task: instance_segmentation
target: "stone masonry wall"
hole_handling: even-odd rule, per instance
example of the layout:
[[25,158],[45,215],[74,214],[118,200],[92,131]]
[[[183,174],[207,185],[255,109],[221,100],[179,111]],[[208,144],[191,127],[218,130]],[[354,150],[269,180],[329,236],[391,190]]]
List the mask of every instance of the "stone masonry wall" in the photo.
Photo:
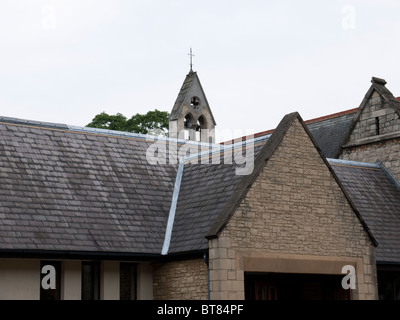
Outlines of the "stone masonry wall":
[[374,163],[379,159],[384,165],[393,175],[400,182],[400,138],[394,138],[389,140],[363,145],[345,148],[339,158],[346,160]]
[[380,119],[379,120],[379,135],[390,133],[397,131],[400,131],[400,121],[397,114],[394,109],[393,109],[387,105],[375,90],[367,102],[361,115],[358,122],[354,128],[352,132],[348,142],[351,143],[364,138],[375,136],[377,135],[376,129],[376,118]]
[[[270,271],[274,268],[274,272],[290,270],[296,274],[305,271],[315,273],[341,273],[342,264],[351,263],[356,267],[357,279],[357,288],[351,292],[354,299],[377,299],[377,291],[375,247],[325,164],[306,133],[299,120],[296,119],[273,155],[266,164],[263,170],[251,187],[245,198],[236,210],[218,238],[209,241],[211,299],[244,299],[244,276],[246,271]],[[245,270],[250,267],[254,269]]]
[[153,296],[155,300],[200,300],[198,299],[204,300],[208,298],[207,275],[207,266],[203,259],[198,259],[194,260],[190,260],[176,261],[164,263],[158,263],[154,264],[153,275]]
[[[374,163],[378,158],[385,165],[398,180],[400,180],[400,121],[399,117],[395,111],[385,103],[375,90],[367,102],[358,122],[354,128],[339,158],[349,160]],[[376,127],[379,126],[379,135]]]

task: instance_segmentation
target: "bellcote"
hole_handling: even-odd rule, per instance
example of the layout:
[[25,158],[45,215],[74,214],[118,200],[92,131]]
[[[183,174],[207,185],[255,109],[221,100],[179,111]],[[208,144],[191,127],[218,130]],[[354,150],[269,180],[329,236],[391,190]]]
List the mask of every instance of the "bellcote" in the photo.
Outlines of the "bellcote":
[[216,124],[205,94],[197,74],[191,69],[187,75],[180,90],[170,115],[169,122],[169,134],[171,138],[177,138],[211,143],[215,143],[215,128]]

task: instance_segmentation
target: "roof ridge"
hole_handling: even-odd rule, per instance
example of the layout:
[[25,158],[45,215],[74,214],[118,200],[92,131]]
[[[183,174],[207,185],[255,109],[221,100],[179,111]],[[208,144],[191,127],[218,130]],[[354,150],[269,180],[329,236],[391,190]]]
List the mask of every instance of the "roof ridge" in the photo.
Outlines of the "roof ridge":
[[357,108],[352,108],[354,109],[350,109],[332,114],[315,118],[309,120],[303,121],[306,123],[304,124],[309,124],[335,118],[346,115],[354,113],[359,109]]
[[331,158],[327,158],[327,162],[328,161],[330,165],[337,165],[352,166],[356,167],[375,168],[380,168],[380,166],[376,163],[371,163],[363,162],[348,160]]
[[119,137],[126,138],[135,138],[144,140],[149,141],[156,141],[165,140],[168,142],[182,144],[188,144],[192,146],[203,146],[205,147],[214,145],[209,143],[197,141],[174,138],[163,136],[155,136],[146,134],[124,131],[112,130],[108,129],[87,127],[57,123],[47,122],[32,120],[17,118],[12,117],[0,116],[0,123],[5,123],[30,127],[35,127],[40,128],[51,129],[64,130],[73,132],[93,134],[99,134],[109,136]]
[[42,127],[60,129],[68,129],[68,125],[66,124],[49,122],[32,120],[17,118],[14,117],[0,116],[0,122],[3,123],[8,123],[25,125],[30,126]]
[[243,149],[243,147],[247,148],[250,145],[254,145],[258,143],[267,141],[271,136],[271,134],[265,135],[259,137],[255,137],[255,136],[251,139],[240,140],[229,144],[225,143],[217,144],[208,144],[212,147],[209,150],[201,151],[197,153],[188,155],[183,157],[182,160],[184,163],[197,158],[201,158],[205,156],[210,156],[224,153],[227,150],[231,150],[239,148]]
[[[308,120],[303,121],[306,125],[330,119],[334,119],[342,116],[351,114],[357,112],[358,108],[352,108],[354,109],[350,109],[331,114]],[[259,132],[253,134],[255,138],[263,136],[270,135],[276,130],[274,129],[270,129],[268,130],[263,131]],[[249,136],[243,136],[238,138],[223,142],[221,142],[221,144],[225,144],[229,142],[229,141],[233,141],[237,139],[244,139],[244,140]],[[400,102],[400,98],[399,96],[399,100]]]

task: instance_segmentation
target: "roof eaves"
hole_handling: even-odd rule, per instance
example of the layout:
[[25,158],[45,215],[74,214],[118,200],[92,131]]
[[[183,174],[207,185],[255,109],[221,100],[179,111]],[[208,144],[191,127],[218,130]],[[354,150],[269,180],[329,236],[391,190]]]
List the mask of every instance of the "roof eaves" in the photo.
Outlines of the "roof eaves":
[[161,258],[163,256],[161,254],[149,253],[139,253],[121,252],[89,251],[63,250],[53,250],[31,249],[0,249],[0,257],[7,258],[36,258],[57,259],[86,259],[117,260],[124,260],[145,261],[157,259]]
[[321,122],[327,120],[333,119],[344,116],[345,115],[353,114],[357,112],[358,108],[354,108],[352,109],[351,109],[343,111],[328,115],[312,119],[304,121],[306,125],[313,124],[311,123]]

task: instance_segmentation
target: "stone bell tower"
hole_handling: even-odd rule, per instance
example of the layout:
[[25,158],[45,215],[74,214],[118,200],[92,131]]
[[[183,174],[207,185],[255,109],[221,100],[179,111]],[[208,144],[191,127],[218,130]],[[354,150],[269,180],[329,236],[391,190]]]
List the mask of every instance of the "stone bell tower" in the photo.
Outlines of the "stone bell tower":
[[197,73],[192,70],[192,63],[191,68],[184,81],[174,105],[169,118],[169,137],[209,143],[215,143],[215,128],[216,124],[206,97],[202,87]]

